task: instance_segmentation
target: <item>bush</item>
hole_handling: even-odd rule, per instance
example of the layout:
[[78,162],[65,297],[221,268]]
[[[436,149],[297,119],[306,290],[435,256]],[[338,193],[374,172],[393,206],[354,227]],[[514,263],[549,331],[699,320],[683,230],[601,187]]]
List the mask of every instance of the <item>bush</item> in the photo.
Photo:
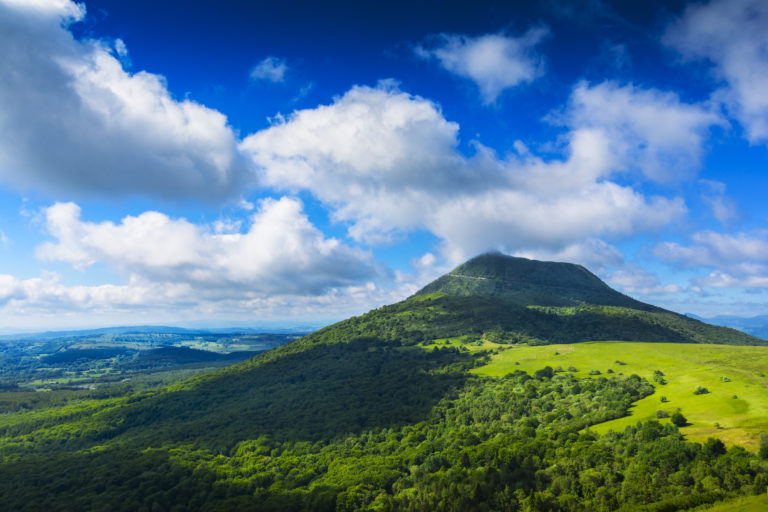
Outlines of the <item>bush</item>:
[[703,394],[707,394],[710,392],[709,391],[706,387],[700,386],[696,386],[698,387],[694,390],[694,394],[697,395]]
[[568,369],[569,372],[577,372],[578,370],[577,368],[573,366],[569,366]]
[[655,414],[657,418],[661,419],[662,418],[667,418],[670,416],[668,412],[661,410],[657,410]]
[[589,371],[589,375],[600,375],[601,373],[600,371],[595,369],[596,370],[591,370]]
[[673,424],[678,427],[682,427],[688,424],[687,420],[680,412],[676,412],[671,415],[670,419],[672,423]]
[[667,397],[666,396],[662,396],[661,395],[660,400],[663,403],[667,403],[668,401]]
[[714,457],[725,454],[726,452],[726,448],[724,444],[721,440],[713,438],[708,438],[706,442],[703,447],[703,452],[708,455]]

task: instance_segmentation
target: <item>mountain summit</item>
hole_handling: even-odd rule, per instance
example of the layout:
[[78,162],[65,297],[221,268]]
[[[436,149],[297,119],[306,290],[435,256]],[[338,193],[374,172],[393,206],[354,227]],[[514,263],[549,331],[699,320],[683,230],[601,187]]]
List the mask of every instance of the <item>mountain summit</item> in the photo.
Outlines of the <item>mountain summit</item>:
[[429,284],[415,295],[442,293],[460,296],[483,296],[496,297],[523,306],[552,306],[556,307],[575,306],[586,304],[622,307],[646,311],[663,311],[659,308],[640,302],[614,290],[583,266],[570,263],[540,261],[494,253],[487,253],[473,258]]
[[713,326],[671,311],[638,301],[614,290],[585,268],[577,264],[539,261],[490,253],[475,257],[434,281],[408,299],[332,325],[305,337],[312,341],[341,342],[348,339],[373,338],[404,344],[413,344],[436,339],[454,338],[469,341],[481,338],[503,344],[525,343],[532,344],[569,343],[588,341],[631,341],[762,345],[768,342],[733,329]]

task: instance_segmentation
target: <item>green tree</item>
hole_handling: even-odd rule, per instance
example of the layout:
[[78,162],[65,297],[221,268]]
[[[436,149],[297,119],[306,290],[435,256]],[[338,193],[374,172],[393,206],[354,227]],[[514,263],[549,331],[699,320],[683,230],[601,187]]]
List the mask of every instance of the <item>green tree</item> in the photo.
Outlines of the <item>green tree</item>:
[[672,423],[673,424],[678,427],[682,427],[686,425],[687,425],[688,421],[687,420],[683,414],[679,412],[676,412],[671,415],[670,419]]

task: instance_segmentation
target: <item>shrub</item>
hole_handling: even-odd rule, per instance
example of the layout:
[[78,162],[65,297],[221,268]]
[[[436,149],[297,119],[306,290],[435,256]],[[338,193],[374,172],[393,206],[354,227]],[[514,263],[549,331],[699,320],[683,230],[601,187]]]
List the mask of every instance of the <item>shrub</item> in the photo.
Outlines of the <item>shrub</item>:
[[686,418],[679,412],[676,412],[671,415],[670,419],[672,423],[673,424],[678,427],[682,427],[686,425],[688,423]]
[[656,417],[660,419],[663,418],[667,418],[670,416],[668,412],[661,410],[657,410],[655,414],[656,414]]
[[708,438],[706,442],[703,447],[703,452],[710,456],[715,456],[722,455],[726,453],[726,449],[724,444],[721,440],[712,438]]
[[569,366],[568,369],[569,372],[577,372],[578,370],[577,368],[573,366]]
[[600,375],[601,373],[600,371],[595,369],[596,370],[591,370],[589,371],[589,375]]
[[705,387],[701,386],[697,386],[693,393],[696,395],[705,394],[709,393],[709,390]]
[[664,403],[668,402],[668,400],[666,396],[661,396],[660,399],[661,402]]

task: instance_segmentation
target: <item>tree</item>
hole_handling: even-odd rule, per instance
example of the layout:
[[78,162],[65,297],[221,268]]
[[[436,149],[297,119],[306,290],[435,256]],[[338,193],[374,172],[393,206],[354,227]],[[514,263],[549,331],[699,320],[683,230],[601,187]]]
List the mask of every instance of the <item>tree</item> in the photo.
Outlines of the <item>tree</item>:
[[708,455],[713,457],[727,453],[726,452],[726,448],[724,444],[721,440],[713,438],[708,438],[706,442],[703,447],[703,452]]
[[768,459],[768,433],[760,433],[760,444],[759,455],[761,458]]
[[680,412],[676,412],[671,415],[670,419],[672,423],[673,424],[678,427],[682,427],[684,426],[688,423],[686,418]]

